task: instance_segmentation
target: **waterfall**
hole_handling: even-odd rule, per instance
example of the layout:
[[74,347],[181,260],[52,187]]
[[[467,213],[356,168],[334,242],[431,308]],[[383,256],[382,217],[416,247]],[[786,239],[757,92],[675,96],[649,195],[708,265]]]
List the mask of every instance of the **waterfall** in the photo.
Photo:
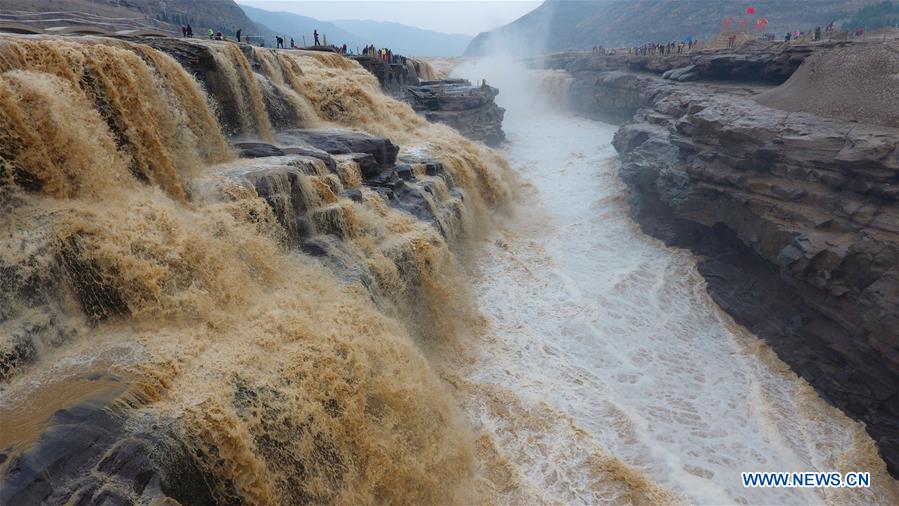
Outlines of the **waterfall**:
[[[15,413],[21,427],[57,427],[50,414],[98,406],[115,415],[104,432],[117,439],[87,445],[118,456],[138,440],[169,487],[164,492],[186,501],[281,503],[423,503],[476,501],[474,436],[431,361],[438,348],[459,345],[457,330],[476,318],[459,277],[461,241],[489,228],[493,211],[511,198],[514,180],[500,154],[465,139],[446,127],[428,124],[408,107],[381,94],[376,80],[353,62],[337,55],[253,49],[250,60],[235,43],[149,39],[146,44],[105,38],[0,37],[0,228],[6,231],[0,241],[0,379],[3,383],[0,417]],[[383,195],[364,185],[359,161],[351,156],[336,155],[333,170],[317,159],[292,156],[235,160],[226,135],[288,141],[290,133],[276,130],[270,109],[279,99],[293,109],[296,126],[357,129],[394,139],[422,191],[420,210],[430,221],[391,206]],[[58,447],[35,432],[3,432],[0,443],[10,457],[0,467],[1,503],[41,489],[42,478],[10,464]],[[112,482],[90,489],[107,468],[84,461],[84,475],[58,473],[43,499],[56,503],[117,488]]]

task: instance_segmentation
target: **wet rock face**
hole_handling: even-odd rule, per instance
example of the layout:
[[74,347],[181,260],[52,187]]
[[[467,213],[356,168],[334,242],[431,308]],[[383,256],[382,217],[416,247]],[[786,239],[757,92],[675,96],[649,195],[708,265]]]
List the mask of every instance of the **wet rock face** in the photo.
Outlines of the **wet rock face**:
[[[73,399],[66,395],[54,395],[46,415],[27,422],[35,428],[33,436],[15,438],[13,446],[1,447],[5,434],[0,423],[0,504],[68,504],[91,505],[126,504],[236,504],[241,501],[232,483],[216,477],[196,445],[207,441],[182,417],[163,418],[148,407],[155,398],[144,390],[146,378],[137,383],[101,372],[81,380],[90,393]],[[296,130],[284,133],[279,145],[251,142],[233,144],[245,160],[239,167],[217,174],[254,191],[236,193],[232,199],[261,197],[284,232],[287,247],[311,255],[347,283],[361,282],[376,302],[389,301],[359,250],[352,247],[343,207],[374,198],[430,224],[447,238],[461,220],[463,194],[439,161],[398,156],[399,148],[388,139],[352,132]],[[0,264],[2,296],[36,305],[45,303],[46,292],[67,290],[95,323],[127,310],[118,292],[102,283],[96,267],[83,258],[78,236],[72,236],[58,245],[57,265],[36,269],[28,275]],[[63,333],[63,328],[38,320],[15,320],[22,332],[0,336],[0,381],[14,375],[36,357],[35,345],[48,346],[50,332]],[[312,438],[317,454],[329,459],[332,469],[346,468],[322,436],[307,429],[308,420],[286,420],[284,440],[261,437],[254,442],[265,457],[290,462],[299,467],[290,476],[299,483],[310,477],[301,473],[305,464],[284,450],[284,442],[295,444],[298,437]],[[234,404],[248,420],[260,413],[264,423],[281,423],[283,414],[270,398],[278,392],[253,391],[236,382]],[[414,263],[408,256],[416,237],[397,234],[383,247],[396,249],[389,258],[410,283],[410,297],[416,297]],[[352,163],[367,167],[349,188],[341,184],[340,169]],[[323,503],[326,498],[303,495],[306,488],[292,484],[290,492],[295,503]],[[13,305],[0,305],[2,320],[15,318]],[[325,475],[325,479],[342,479],[337,472]],[[50,278],[67,280],[60,286],[50,283]]]
[[200,82],[210,97],[214,97],[218,105],[217,112],[225,132],[232,134],[241,133],[241,125],[240,112],[236,105],[241,102],[240,98],[234,95],[234,90],[225,72],[217,62],[211,50],[206,46],[186,39],[164,38],[153,37],[139,40],[139,42],[150,46],[171,56]]
[[[179,430],[173,425],[164,427],[158,423],[149,423],[135,415],[132,410],[143,403],[141,397],[120,378],[100,373],[87,379],[99,384],[95,394],[55,411],[38,438],[23,449],[0,448],[0,504],[76,504],[83,505],[152,503],[175,500],[182,504],[215,504],[210,488],[211,477],[203,473],[176,434]],[[60,404],[69,399],[59,399]]]
[[382,88],[387,94],[395,96],[401,96],[405,87],[417,85],[419,80],[414,68],[413,64],[393,63],[387,63],[376,57],[364,56],[351,56],[350,58],[356,61],[366,70],[375,76],[378,80]]
[[285,152],[279,148],[270,144],[258,142],[240,142],[232,144],[234,145],[240,158],[260,158],[276,156],[284,156]]
[[356,153],[370,155],[380,167],[391,165],[395,162],[400,148],[387,139],[362,133],[338,131],[293,129],[279,133],[279,140],[283,142],[303,143],[332,155],[352,154]]
[[832,402],[866,424],[894,476],[899,472],[899,441],[894,428],[899,425],[899,283],[899,129],[825,119],[807,113],[790,113],[762,106],[744,94],[727,92],[713,86],[677,84],[651,76],[624,76],[614,72],[593,81],[598,87],[610,82],[619,89],[595,91],[596,107],[619,113],[604,97],[629,93],[626,105],[638,108],[632,120],[620,127],[613,142],[621,157],[620,177],[634,190],[631,198],[635,215],[646,231],[673,244],[690,247],[702,256],[700,268],[716,301],[738,321],[769,342],[782,358]]
[[81,323],[80,318],[67,317],[63,300],[69,300],[80,308],[89,324],[127,312],[126,304],[114,288],[105,283],[96,262],[84,257],[80,236],[76,234],[65,237],[43,234],[26,238],[19,234],[13,234],[11,244],[18,244],[11,251],[16,253],[0,261],[0,381],[10,378],[37,358],[39,351],[61,345],[76,336]]
[[[264,158],[258,167],[243,168],[224,175],[253,187],[256,193],[265,200],[286,232],[289,245],[316,257],[326,257],[338,266],[337,271],[347,271],[349,263],[339,257],[345,256],[339,244],[322,237],[345,238],[339,206],[323,204],[313,190],[301,182],[305,176],[330,181],[332,198],[342,198],[355,202],[363,202],[366,192],[373,192],[381,196],[389,206],[409,213],[424,222],[433,225],[445,238],[452,234],[453,223],[461,222],[461,205],[464,195],[439,161],[409,157],[398,158],[399,148],[388,139],[352,131],[295,129],[278,133],[279,146],[257,142],[238,142],[233,145],[242,158]],[[339,163],[352,163],[358,167],[361,178],[360,188],[345,188],[337,181]]]
[[490,146],[496,147],[506,139],[502,127],[505,110],[494,102],[500,90],[486,85],[472,86],[469,81],[462,79],[447,79],[438,81],[421,81],[421,85],[407,87],[405,91],[405,99],[417,111],[425,116],[430,121],[449,125],[469,139],[480,141]]
[[[248,122],[257,121],[246,118],[246,114],[265,114],[272,127],[278,129],[295,128],[305,124],[301,112],[285,87],[277,85],[265,76],[257,54],[250,45],[231,42],[221,42],[211,46],[197,40],[153,37],[136,40],[172,57],[201,84],[212,102],[224,133],[231,135],[256,135],[260,134]],[[248,103],[258,91],[263,111],[251,112],[252,106]],[[229,52],[238,51],[246,60],[247,69]]]

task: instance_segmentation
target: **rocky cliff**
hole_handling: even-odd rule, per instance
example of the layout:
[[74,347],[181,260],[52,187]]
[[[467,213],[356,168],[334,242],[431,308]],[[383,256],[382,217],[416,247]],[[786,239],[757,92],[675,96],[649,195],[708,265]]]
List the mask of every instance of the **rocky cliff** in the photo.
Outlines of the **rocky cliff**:
[[498,146],[506,139],[502,127],[505,110],[494,102],[499,90],[485,84],[474,86],[466,79],[436,79],[434,69],[427,63],[413,59],[407,59],[405,64],[388,64],[378,59],[365,56],[354,56],[353,59],[378,78],[382,90],[408,103],[429,121],[450,126],[469,139],[482,142],[492,147]]
[[466,79],[445,79],[443,80],[421,81],[419,86],[410,86],[405,89],[405,97],[415,110],[423,114],[429,121],[449,125],[470,139],[477,140],[494,147],[499,145],[506,139],[502,127],[505,110],[494,102],[499,90],[484,83],[480,86],[474,86]]
[[[711,296],[733,317],[770,343],[777,353],[826,398],[866,424],[894,476],[899,470],[899,343],[899,130],[890,127],[826,118],[805,112],[790,112],[761,105],[753,98],[771,88],[758,82],[785,80],[809,53],[832,50],[825,46],[748,54],[711,53],[685,57],[686,61],[652,61],[624,56],[613,58],[570,55],[549,58],[550,67],[567,69],[574,78],[570,94],[572,109],[594,117],[624,122],[613,141],[621,157],[620,177],[632,188],[631,202],[634,215],[648,233],[698,252]],[[686,84],[661,77],[687,65],[706,82]],[[715,83],[716,77],[729,77],[731,82]]]
[[43,28],[65,26],[74,24],[93,26],[112,32],[134,28],[141,26],[180,35],[180,26],[191,24],[196,36],[203,36],[209,27],[232,38],[236,30],[242,28],[245,35],[262,35],[271,41],[273,34],[267,27],[254,23],[233,0],[8,0],[4,0],[0,18]]

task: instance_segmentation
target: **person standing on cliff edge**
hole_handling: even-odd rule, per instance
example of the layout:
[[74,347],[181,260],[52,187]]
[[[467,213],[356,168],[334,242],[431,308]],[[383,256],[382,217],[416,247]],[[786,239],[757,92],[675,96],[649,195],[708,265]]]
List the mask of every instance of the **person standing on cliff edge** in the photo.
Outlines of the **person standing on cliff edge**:
[[279,48],[284,48],[284,39],[280,36],[276,36],[276,47]]
[[317,29],[315,29],[314,32],[314,44],[315,46],[319,46],[320,44],[319,39],[319,35],[317,31]]
[[238,43],[240,43],[242,39],[241,40],[242,29],[237,29],[236,32],[236,39]]

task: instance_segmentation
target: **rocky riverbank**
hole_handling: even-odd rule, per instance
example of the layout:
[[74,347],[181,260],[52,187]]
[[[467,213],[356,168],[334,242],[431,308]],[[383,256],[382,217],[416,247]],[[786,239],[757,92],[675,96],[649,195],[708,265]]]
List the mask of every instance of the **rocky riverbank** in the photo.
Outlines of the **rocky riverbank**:
[[711,296],[734,318],[771,344],[779,356],[829,400],[865,424],[895,477],[899,472],[899,311],[899,132],[891,127],[828,118],[801,111],[790,112],[761,105],[754,97],[787,79],[812,54],[826,58],[829,51],[853,51],[828,44],[805,46],[767,46],[741,51],[713,51],[667,58],[565,54],[547,58],[547,67],[566,70],[574,77],[569,97],[571,109],[591,117],[623,123],[614,140],[621,158],[620,176],[632,189],[631,203],[634,216],[648,233],[697,252]]

